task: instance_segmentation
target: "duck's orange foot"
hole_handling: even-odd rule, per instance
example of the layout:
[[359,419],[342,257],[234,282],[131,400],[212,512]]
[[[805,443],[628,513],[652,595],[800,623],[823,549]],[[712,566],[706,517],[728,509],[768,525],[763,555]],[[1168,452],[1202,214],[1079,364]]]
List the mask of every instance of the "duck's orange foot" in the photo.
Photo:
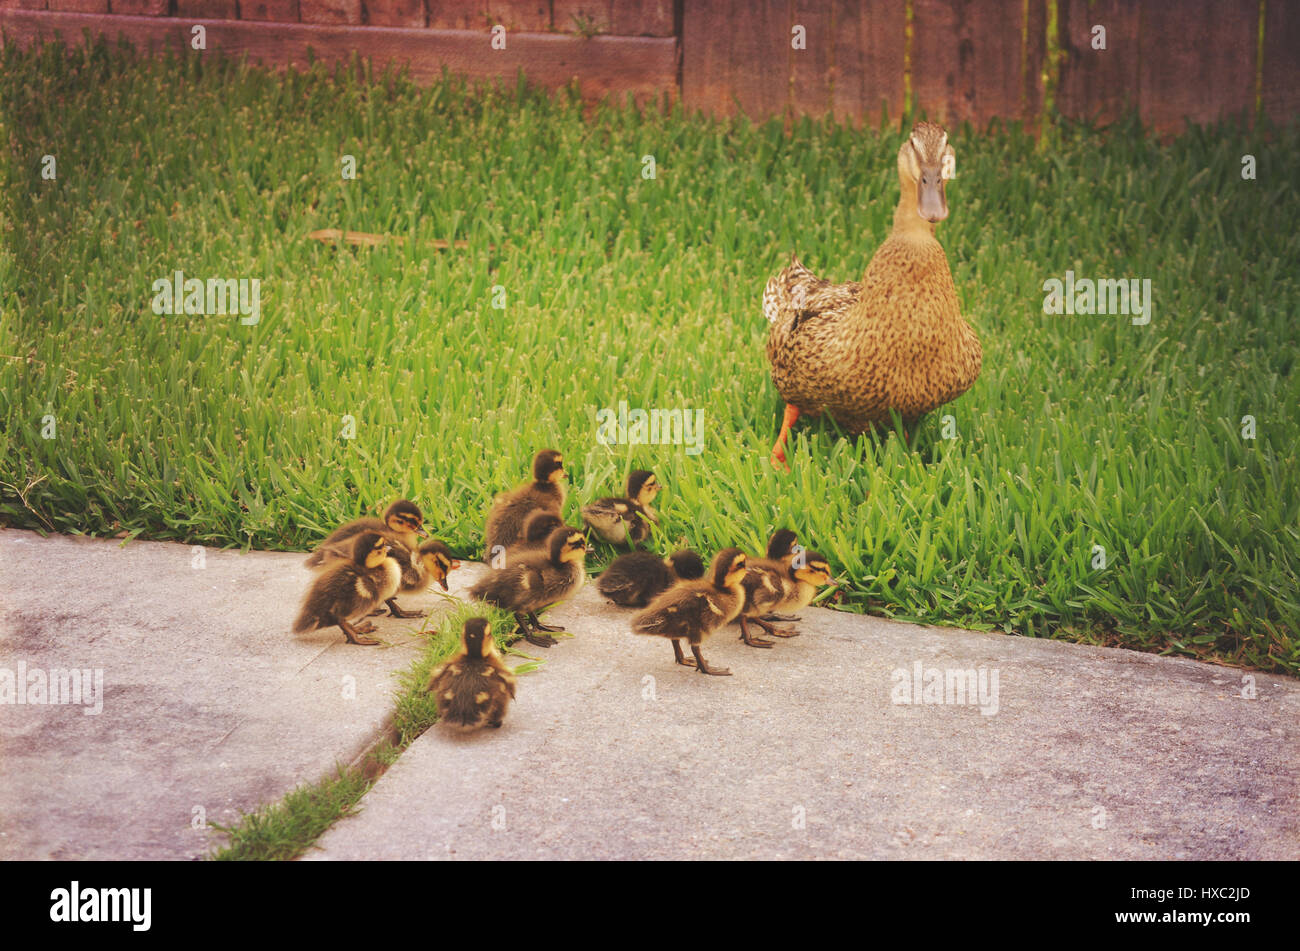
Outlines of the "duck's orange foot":
[[787,461],[784,448],[791,428],[797,420],[800,414],[800,410],[791,404],[787,403],[785,409],[782,427],[771,452],[770,461],[773,467],[788,472],[790,471]]

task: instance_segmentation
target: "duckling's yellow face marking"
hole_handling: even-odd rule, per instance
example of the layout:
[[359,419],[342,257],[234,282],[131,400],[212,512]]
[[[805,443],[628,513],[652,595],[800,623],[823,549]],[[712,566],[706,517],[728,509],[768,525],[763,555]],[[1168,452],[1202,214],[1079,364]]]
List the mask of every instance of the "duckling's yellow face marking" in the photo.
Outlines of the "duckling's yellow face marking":
[[408,513],[400,512],[390,516],[387,521],[388,527],[394,532],[400,534],[428,534],[423,531],[423,521]]
[[638,494],[637,500],[639,504],[646,505],[653,501],[662,488],[654,476],[650,476],[642,486]]
[[832,579],[830,567],[826,562],[816,561],[809,564],[804,568],[796,571],[795,576],[800,580],[816,586],[821,586],[831,583]]
[[557,483],[567,478],[568,474],[563,467],[563,458],[557,455],[554,459],[555,468],[549,473],[548,480],[553,483]]
[[388,556],[391,549],[389,544],[384,539],[380,538],[367,554],[365,563],[368,568],[376,568],[381,565]]
[[585,558],[587,549],[585,537],[580,532],[574,532],[566,538],[561,554],[561,560],[579,560]]
[[747,561],[744,555],[736,557],[732,562],[725,577],[725,582],[728,587],[733,586],[739,583],[743,577],[747,569]]
[[448,558],[440,552],[427,552],[421,557],[425,568],[434,579],[441,582],[445,579],[452,569],[459,566],[459,562]]

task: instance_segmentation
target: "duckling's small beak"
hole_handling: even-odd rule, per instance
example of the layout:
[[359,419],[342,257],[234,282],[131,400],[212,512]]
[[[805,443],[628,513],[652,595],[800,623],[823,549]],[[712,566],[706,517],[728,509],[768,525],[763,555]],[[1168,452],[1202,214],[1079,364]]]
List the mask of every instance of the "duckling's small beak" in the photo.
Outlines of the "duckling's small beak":
[[422,526],[417,527],[416,532],[417,536],[427,538],[431,537],[430,532]]
[[438,582],[444,591],[450,591],[445,577],[437,579]]
[[457,560],[453,560],[450,565],[449,570],[453,570],[461,567],[461,562]]

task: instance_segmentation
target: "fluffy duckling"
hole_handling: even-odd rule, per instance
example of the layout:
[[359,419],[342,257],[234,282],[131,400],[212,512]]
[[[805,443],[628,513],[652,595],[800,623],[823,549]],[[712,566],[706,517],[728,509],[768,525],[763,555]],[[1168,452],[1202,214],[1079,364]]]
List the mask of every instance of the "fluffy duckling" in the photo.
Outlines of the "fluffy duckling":
[[584,523],[601,539],[612,544],[622,544],[629,541],[633,544],[641,543],[650,536],[652,524],[658,521],[650,503],[662,488],[652,471],[634,470],[628,476],[626,497],[609,497],[600,499],[582,508],[581,512]]
[[[707,578],[680,584],[659,595],[648,607],[633,618],[632,625],[634,633],[672,638],[676,664],[696,667],[699,672],[717,676],[729,676],[731,670],[709,666],[701,654],[700,643],[718,628],[734,619],[742,609],[744,602],[743,580],[748,558],[740,549],[730,548],[716,554]],[[695,660],[685,659],[680,642],[683,638],[689,641]]]
[[[450,571],[461,566],[444,542],[434,539],[422,543],[417,551],[412,553],[400,545],[394,545],[391,555],[401,567],[402,578],[398,593],[415,593],[425,590],[435,580],[445,591],[449,590],[446,579]],[[391,615],[396,618],[409,618],[422,617],[428,612],[403,610],[397,605],[395,597],[385,599]]]
[[377,532],[389,535],[391,539],[400,542],[410,553],[418,550],[420,537],[428,537],[429,533],[423,527],[424,517],[419,507],[408,499],[399,499],[391,504],[385,512],[382,519],[362,518],[344,524],[328,536],[311,554],[305,562],[306,567],[316,570],[328,566],[332,560],[347,561],[352,558],[352,545],[358,535],[364,532]]
[[379,532],[363,532],[354,539],[352,560],[333,565],[318,576],[307,593],[293,629],[295,635],[337,624],[350,643],[361,645],[377,645],[379,641],[364,636],[376,629],[368,620],[361,626],[354,626],[353,622],[369,613],[381,603],[395,594],[401,581],[401,566],[390,556],[394,543]]
[[491,634],[491,628],[487,619],[479,617],[467,620],[463,628],[460,649],[444,663],[432,670],[427,689],[435,696],[441,722],[453,728],[467,731],[486,726],[497,728],[501,726],[509,704],[516,695],[516,678],[500,657]]
[[564,520],[558,513],[550,511],[535,511],[524,520],[522,532],[523,538],[518,547],[523,548],[534,548],[544,545],[552,532],[556,529],[565,526]]
[[563,627],[541,625],[535,612],[570,597],[586,582],[585,559],[589,549],[581,532],[563,525],[551,533],[544,548],[527,550],[507,560],[507,564],[477,583],[470,591],[472,597],[513,612],[520,630],[529,642],[541,647],[549,647],[559,642],[544,631],[563,631]]
[[833,581],[828,560],[816,552],[807,552],[796,546],[792,554],[785,560],[762,560],[751,563],[742,584],[745,594],[745,603],[740,616],[741,638],[747,645],[755,647],[771,647],[774,642],[751,636],[746,623],[756,623],[768,633],[783,637],[797,637],[798,632],[791,630],[777,630],[762,616],[782,617],[771,613],[778,610],[799,610],[810,603],[819,588]]
[[[777,568],[779,576],[784,577],[791,561],[799,551],[803,550],[798,544],[796,533],[788,529],[780,529],[773,534],[769,541],[764,559],[750,560],[751,573],[756,568]],[[754,620],[766,621],[793,622],[798,620],[798,616],[766,613]],[[785,632],[780,632],[768,627],[769,632],[787,636],[796,636]],[[746,642],[753,646],[762,646],[751,642],[751,638],[745,637]]]
[[485,560],[490,562],[495,551],[504,551],[518,544],[523,538],[523,527],[526,519],[533,511],[542,510],[560,515],[566,494],[563,480],[567,477],[561,452],[547,449],[537,453],[533,461],[533,481],[522,485],[511,491],[497,496],[489,513],[485,531]]
[[681,549],[665,560],[652,553],[643,551],[630,552],[619,556],[601,573],[596,582],[598,590],[616,604],[626,607],[643,607],[678,581],[692,581],[704,576],[704,565],[699,555],[691,549]]

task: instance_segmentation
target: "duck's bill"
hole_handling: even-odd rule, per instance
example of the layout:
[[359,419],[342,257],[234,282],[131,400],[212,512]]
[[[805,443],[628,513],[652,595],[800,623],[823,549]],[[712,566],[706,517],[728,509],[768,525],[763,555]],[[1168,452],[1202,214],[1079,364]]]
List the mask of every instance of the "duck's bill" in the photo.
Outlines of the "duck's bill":
[[939,180],[928,183],[918,185],[918,213],[927,220],[933,223],[944,220],[948,215],[944,186],[942,181],[936,173],[933,178]]

